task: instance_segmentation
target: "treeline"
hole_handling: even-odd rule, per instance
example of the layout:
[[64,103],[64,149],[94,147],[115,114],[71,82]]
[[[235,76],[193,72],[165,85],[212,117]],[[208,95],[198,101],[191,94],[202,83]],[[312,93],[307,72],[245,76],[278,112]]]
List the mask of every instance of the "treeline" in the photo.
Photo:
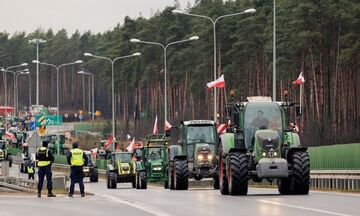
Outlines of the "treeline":
[[[63,111],[87,110],[88,84],[87,79],[75,73],[81,69],[95,74],[95,109],[99,109],[107,117],[111,117],[111,66],[108,61],[83,57],[85,52],[112,58],[138,52],[142,53],[141,57],[119,60],[115,65],[117,135],[125,137],[127,133],[139,135],[150,133],[156,114],[163,123],[164,95],[163,50],[158,46],[129,43],[130,38],[134,38],[166,44],[195,35],[200,36],[199,40],[175,45],[170,47],[167,54],[168,84],[168,109],[170,123],[185,119],[213,119],[213,92],[207,90],[206,83],[213,80],[213,42],[212,25],[208,20],[171,13],[177,6],[176,0],[174,6],[158,12],[148,19],[141,17],[134,19],[125,17],[124,24],[102,34],[82,33],[76,32],[69,36],[65,29],[57,32],[38,30],[29,34],[18,32],[10,37],[8,33],[0,33],[0,65],[6,66],[31,61],[36,58],[35,46],[27,42],[31,38],[41,38],[48,41],[40,46],[40,61],[58,65],[80,59],[86,63],[82,66],[70,66],[60,70],[60,106]],[[360,142],[360,74],[359,70],[360,54],[360,2],[356,0],[277,0],[277,98],[282,100],[282,92],[288,89],[292,100],[299,101],[299,88],[291,84],[302,70],[306,81],[304,85],[304,106],[301,130],[304,145],[309,146],[339,143]],[[191,13],[206,15],[215,18],[221,15],[242,11],[249,8],[255,8],[257,13],[224,18],[217,23],[217,61],[218,75],[225,74],[227,95],[232,88],[238,96],[264,95],[272,96],[272,71],[273,1],[265,0],[244,0],[230,1],[225,3],[221,0],[198,0],[194,7],[186,9]],[[56,74],[50,67],[40,66],[40,104],[56,106]],[[24,77],[19,77],[20,85],[19,104],[23,106],[28,104],[27,83]],[[223,120],[225,100],[224,90],[220,90],[218,110]],[[35,65],[31,63],[33,103],[35,100]],[[0,104],[4,103],[4,89],[0,88]],[[12,76],[8,76],[8,83],[12,83]],[[12,90],[9,86],[8,93],[12,95]],[[8,102],[12,105],[12,96]]]

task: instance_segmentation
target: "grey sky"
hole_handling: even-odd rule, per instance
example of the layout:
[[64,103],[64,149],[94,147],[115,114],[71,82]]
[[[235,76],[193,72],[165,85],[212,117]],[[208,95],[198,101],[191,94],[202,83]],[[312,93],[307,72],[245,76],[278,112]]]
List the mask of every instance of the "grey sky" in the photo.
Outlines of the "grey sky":
[[[45,30],[52,28],[55,32],[62,28],[66,29],[69,33],[73,33],[77,28],[81,33],[90,29],[94,33],[102,32],[113,29],[118,23],[122,24],[125,16],[129,16],[133,18],[139,17],[140,13],[147,18],[158,10],[162,10],[167,6],[174,6],[174,0],[0,0],[0,5],[1,9],[0,16],[0,32],[6,32],[12,34],[17,31],[26,31],[28,34],[40,27]],[[196,0],[178,0],[182,8],[186,8],[188,1],[192,6]]]

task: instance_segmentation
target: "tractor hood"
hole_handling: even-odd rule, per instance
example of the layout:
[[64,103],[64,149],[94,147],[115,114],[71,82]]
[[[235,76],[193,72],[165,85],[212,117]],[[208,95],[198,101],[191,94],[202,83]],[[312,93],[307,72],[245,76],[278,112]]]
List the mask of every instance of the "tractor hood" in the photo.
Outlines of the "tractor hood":
[[130,164],[129,163],[125,163],[117,162],[118,164],[119,170],[118,170],[120,175],[123,174],[130,174],[131,168]]
[[277,131],[269,130],[257,130],[255,134],[256,144],[258,144],[258,147],[267,151],[268,151],[271,149],[275,150],[276,149],[279,147],[280,138],[278,133]]
[[162,160],[160,159],[149,159],[149,163],[150,162],[152,167],[157,166],[162,166]]

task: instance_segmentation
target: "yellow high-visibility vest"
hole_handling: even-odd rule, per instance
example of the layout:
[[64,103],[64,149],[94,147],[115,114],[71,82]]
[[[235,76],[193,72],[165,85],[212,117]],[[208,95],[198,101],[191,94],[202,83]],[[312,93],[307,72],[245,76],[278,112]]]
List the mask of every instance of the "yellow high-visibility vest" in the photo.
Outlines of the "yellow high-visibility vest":
[[44,167],[50,164],[51,162],[48,158],[48,151],[49,151],[46,147],[42,147],[40,148],[39,148],[37,152],[38,154],[39,159],[37,164],[39,168],[40,167]]
[[27,167],[27,170],[28,174],[33,174],[35,172],[33,167],[29,167],[31,166]]
[[71,158],[70,163],[71,161],[71,166],[82,166],[84,165],[83,152],[81,149],[77,148],[70,150],[71,154]]

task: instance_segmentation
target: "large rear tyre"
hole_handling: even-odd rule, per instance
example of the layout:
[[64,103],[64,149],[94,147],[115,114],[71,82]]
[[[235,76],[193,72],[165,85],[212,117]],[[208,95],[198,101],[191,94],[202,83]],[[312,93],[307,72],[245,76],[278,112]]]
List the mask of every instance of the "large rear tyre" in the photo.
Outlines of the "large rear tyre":
[[228,157],[227,174],[229,194],[232,195],[246,195],[248,191],[248,165],[249,161],[247,155],[243,153],[239,153],[235,152],[237,153],[230,153]]
[[139,174],[139,188],[142,189],[147,189],[147,179],[146,172],[142,171],[140,171]]
[[174,164],[175,168],[174,175],[174,188],[177,190],[187,190],[188,188],[188,164],[186,160],[179,160],[175,159]]
[[98,182],[98,174],[97,169],[95,172],[90,175],[90,182]]
[[135,183],[136,189],[140,189],[140,181],[139,178],[140,180],[139,174],[137,171],[135,178]]

